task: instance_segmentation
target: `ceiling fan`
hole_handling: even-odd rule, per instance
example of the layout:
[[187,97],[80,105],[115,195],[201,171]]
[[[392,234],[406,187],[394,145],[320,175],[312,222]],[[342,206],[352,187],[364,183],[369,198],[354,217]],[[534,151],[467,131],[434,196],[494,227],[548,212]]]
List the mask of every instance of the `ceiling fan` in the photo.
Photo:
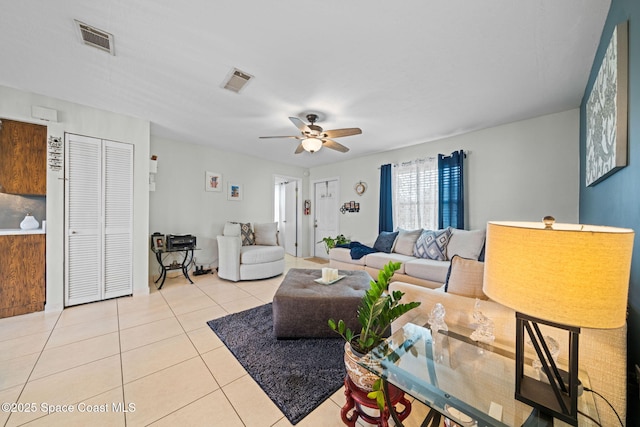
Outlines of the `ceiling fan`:
[[301,141],[294,153],[298,154],[305,150],[311,153],[313,153],[325,147],[345,153],[349,151],[349,148],[333,140],[335,138],[362,134],[361,128],[349,128],[329,130],[323,130],[323,128],[315,124],[318,119],[318,115],[311,113],[306,115],[307,120],[311,123],[309,125],[305,124],[302,120],[296,117],[289,117],[292,123],[301,131],[301,135],[295,136],[268,136],[260,137],[261,139],[274,138],[293,138]]

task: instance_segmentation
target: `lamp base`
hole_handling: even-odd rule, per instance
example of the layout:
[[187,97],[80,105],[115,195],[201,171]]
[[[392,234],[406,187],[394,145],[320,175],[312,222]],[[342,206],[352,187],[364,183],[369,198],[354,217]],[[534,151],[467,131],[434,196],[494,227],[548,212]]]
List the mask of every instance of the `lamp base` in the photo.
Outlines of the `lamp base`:
[[[551,416],[566,422],[571,425],[577,426],[578,368],[578,344],[579,328],[558,324],[533,317],[517,312],[516,317],[516,383],[515,398]],[[557,366],[552,357],[538,324],[542,324],[568,331],[569,335],[569,372],[561,371]],[[541,362],[543,372],[548,382],[544,382],[524,375],[524,343],[525,329],[529,337],[538,357]]]
[[[552,417],[566,415],[557,399],[553,389],[549,383],[525,376],[521,378],[520,386],[520,390],[515,393],[515,399],[525,403],[539,410],[541,413],[548,414]],[[571,408],[571,399],[567,394],[561,393],[561,398],[565,406]]]
[[522,425],[522,427],[553,427],[553,416],[535,407],[529,416]]

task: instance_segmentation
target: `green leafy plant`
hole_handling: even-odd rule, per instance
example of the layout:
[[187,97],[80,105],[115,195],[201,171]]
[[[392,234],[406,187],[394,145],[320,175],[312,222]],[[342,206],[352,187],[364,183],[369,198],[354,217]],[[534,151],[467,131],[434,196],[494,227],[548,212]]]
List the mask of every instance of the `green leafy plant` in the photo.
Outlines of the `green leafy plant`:
[[332,237],[325,237],[317,243],[319,243],[324,242],[327,253],[329,253],[329,250],[335,247],[340,244],[345,244],[350,242],[351,241],[342,234],[340,234],[334,238]]
[[366,354],[381,343],[384,339],[393,321],[414,308],[419,306],[420,302],[399,303],[404,293],[399,291],[388,292],[389,280],[400,267],[400,263],[391,261],[380,270],[377,282],[371,279],[370,286],[363,297],[357,310],[357,315],[361,328],[360,333],[356,335],[348,328],[343,320],[336,321],[332,319],[327,320],[329,327],[343,337],[351,345],[352,349],[361,354]]
[[368,398],[376,400],[377,405],[380,411],[384,411],[384,408],[386,404],[385,399],[384,391],[381,378],[378,378],[375,382],[373,386],[373,390],[367,394]]

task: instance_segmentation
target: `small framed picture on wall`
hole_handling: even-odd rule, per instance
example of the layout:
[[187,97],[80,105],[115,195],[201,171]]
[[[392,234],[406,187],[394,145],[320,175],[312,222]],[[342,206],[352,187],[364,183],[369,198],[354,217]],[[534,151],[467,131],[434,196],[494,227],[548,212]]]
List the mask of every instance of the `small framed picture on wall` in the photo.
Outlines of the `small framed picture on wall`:
[[223,187],[222,182],[222,174],[214,172],[207,171],[205,174],[205,187],[206,191],[215,192],[221,192]]
[[227,188],[227,199],[233,201],[239,201],[243,200],[243,194],[244,190],[242,185],[237,183],[229,182]]

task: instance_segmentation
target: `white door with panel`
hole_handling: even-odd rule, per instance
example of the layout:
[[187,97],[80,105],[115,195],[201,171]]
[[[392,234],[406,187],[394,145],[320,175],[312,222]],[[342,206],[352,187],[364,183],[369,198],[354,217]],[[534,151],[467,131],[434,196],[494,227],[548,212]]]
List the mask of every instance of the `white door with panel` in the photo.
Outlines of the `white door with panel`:
[[66,133],[65,140],[65,306],[79,304],[132,294],[132,234],[133,212],[133,145]]
[[283,189],[284,201],[283,205],[284,211],[283,219],[284,233],[284,247],[286,252],[293,256],[297,256],[298,241],[297,236],[297,225],[298,221],[297,214],[297,206],[298,188],[297,181],[288,181],[283,184]]
[[324,258],[329,258],[325,246],[321,240],[325,237],[336,237],[339,233],[339,227],[338,214],[339,210],[338,193],[338,180],[317,181],[314,185],[314,200],[315,206],[314,213],[314,256]]
[[299,229],[298,206],[298,195],[299,181],[282,177],[277,177],[274,191],[275,217],[278,223],[279,237],[279,244],[284,247],[285,252],[293,256],[298,256],[298,233]]

